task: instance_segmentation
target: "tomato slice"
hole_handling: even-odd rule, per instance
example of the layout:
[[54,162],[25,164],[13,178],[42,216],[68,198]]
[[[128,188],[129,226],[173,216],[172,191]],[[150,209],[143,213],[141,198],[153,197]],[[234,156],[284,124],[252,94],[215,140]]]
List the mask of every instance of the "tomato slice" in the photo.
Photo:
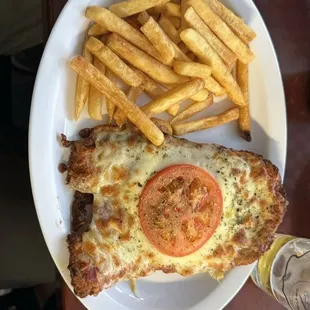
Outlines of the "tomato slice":
[[193,165],[183,164],[169,166],[155,174],[147,183],[144,188],[140,197],[139,206],[139,215],[142,228],[149,241],[161,252],[170,256],[180,257],[188,255],[196,251],[204,245],[214,233],[220,222],[223,210],[223,200],[221,191],[217,182],[208,172],[201,168]]

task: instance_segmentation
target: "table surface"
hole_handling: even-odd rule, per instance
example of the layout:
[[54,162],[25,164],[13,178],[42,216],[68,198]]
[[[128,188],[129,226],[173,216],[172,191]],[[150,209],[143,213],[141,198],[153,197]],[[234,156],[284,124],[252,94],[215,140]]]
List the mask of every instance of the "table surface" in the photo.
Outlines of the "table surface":
[[[310,238],[310,230],[307,228],[310,216],[310,106],[309,80],[310,76],[309,51],[309,20],[310,0],[272,0],[256,0],[255,2],[265,21],[273,40],[280,64],[285,91],[286,99],[288,123],[288,144],[287,161],[284,184],[290,203],[285,219],[279,229],[280,232]],[[279,310],[284,308],[248,280],[241,290],[225,309],[230,310],[240,310],[244,309],[261,310],[270,309]],[[66,1],[62,0],[43,0],[43,9],[46,37],[50,31]],[[72,293],[67,286],[63,283],[63,306],[65,310],[81,310],[85,308]]]

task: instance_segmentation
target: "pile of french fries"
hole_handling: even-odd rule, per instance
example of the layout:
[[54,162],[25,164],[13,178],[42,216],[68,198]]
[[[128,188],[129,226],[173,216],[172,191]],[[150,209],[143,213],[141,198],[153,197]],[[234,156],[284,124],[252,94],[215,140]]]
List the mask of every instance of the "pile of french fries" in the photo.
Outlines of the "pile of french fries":
[[[109,9],[95,6],[88,7],[85,14],[93,23],[88,32],[83,49],[82,56],[78,56],[71,60],[71,68],[78,73],[75,103],[75,120],[79,118],[84,106],[88,101],[88,114],[93,119],[102,120],[103,103],[105,102],[109,123],[115,122],[119,127],[130,121],[155,145],[160,145],[164,140],[163,132],[171,134],[180,135],[213,127],[237,120],[242,138],[251,142],[251,136],[248,85],[248,65],[255,58],[248,44],[257,36],[239,17],[217,0],[128,0],[110,6]],[[190,118],[214,104],[214,97],[221,97],[226,94],[236,106],[220,114],[189,122]],[[140,108],[135,103],[143,91],[152,99]],[[165,121],[155,118],[156,115],[165,111],[171,115],[171,121]],[[192,104],[180,112],[180,102],[188,99]]]

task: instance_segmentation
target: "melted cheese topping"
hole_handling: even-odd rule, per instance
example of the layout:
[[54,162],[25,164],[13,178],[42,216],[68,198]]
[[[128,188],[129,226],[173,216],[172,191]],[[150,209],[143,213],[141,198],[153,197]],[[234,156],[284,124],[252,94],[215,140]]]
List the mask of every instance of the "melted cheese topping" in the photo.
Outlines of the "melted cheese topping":
[[[116,132],[106,132],[102,131],[96,135],[96,150],[94,155],[96,175],[96,182],[92,182],[91,190],[94,194],[94,212],[89,231],[83,234],[83,249],[106,280],[105,288],[113,284],[113,276],[117,275],[124,279],[128,279],[146,275],[156,270],[162,270],[168,272],[177,272],[183,275],[188,275],[207,271],[216,278],[222,277],[225,270],[231,270],[233,258],[239,246],[238,243],[242,243],[244,238],[249,238],[257,232],[257,221],[261,221],[259,200],[269,198],[264,196],[265,184],[261,184],[250,177],[250,169],[248,163],[238,156],[232,156],[227,151],[216,145],[197,145],[193,143],[184,141],[177,143],[171,142],[168,137],[161,147],[155,147],[139,135],[132,137],[132,132],[128,131]],[[154,248],[142,231],[138,215],[138,205],[139,197],[144,186],[155,173],[166,167],[175,164],[190,164],[198,166],[206,170],[217,180],[223,195],[223,216],[220,224],[212,237],[197,251],[187,256],[181,257],[173,257],[165,255]],[[247,233],[238,235],[243,227]],[[226,244],[225,255],[220,254]]]

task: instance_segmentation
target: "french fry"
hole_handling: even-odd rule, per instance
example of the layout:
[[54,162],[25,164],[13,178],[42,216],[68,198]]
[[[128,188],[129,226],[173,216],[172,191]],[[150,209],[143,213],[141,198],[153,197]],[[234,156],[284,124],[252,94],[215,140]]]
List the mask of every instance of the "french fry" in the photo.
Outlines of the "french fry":
[[234,79],[236,79],[236,64],[236,63],[229,66],[227,66],[229,73],[230,71]]
[[169,2],[165,4],[164,7],[165,8],[163,13],[167,16],[172,17],[177,17],[181,18],[181,6],[178,4],[173,3]]
[[239,109],[237,108],[232,108],[216,116],[209,117],[194,121],[193,121],[182,123],[173,124],[172,127],[175,135],[176,135],[180,136],[191,132],[198,131],[214,127],[231,122],[232,121],[238,119],[239,115]]
[[182,39],[189,48],[191,50],[196,54],[203,63],[209,65],[212,69],[212,74],[225,88],[228,95],[235,104],[239,106],[243,106],[246,105],[240,88],[223,62],[219,56],[215,52],[205,39],[196,31],[190,28],[185,30],[180,34]]
[[86,80],[100,91],[119,108],[122,109],[130,121],[138,127],[148,140],[149,139],[154,145],[158,146],[162,144],[164,140],[163,134],[157,127],[135,104],[130,101],[122,91],[103,74],[84,58],[79,56],[71,60],[70,64],[72,69],[74,70]]
[[171,116],[173,116],[177,115],[178,112],[180,107],[178,103],[177,103],[173,105],[168,108],[167,111]]
[[102,93],[98,91],[95,87],[91,86],[90,85],[88,104],[88,114],[92,119],[97,120],[102,120],[102,97],[103,99]]
[[205,80],[205,85],[206,89],[207,89],[215,95],[215,96],[220,97],[224,96],[225,94],[226,93],[224,88],[211,76],[209,78]]
[[161,60],[160,55],[144,35],[130,25],[125,21],[120,18],[108,10],[104,8],[93,6],[87,8],[85,15],[88,18],[93,20],[97,23],[101,25],[111,32],[117,33],[123,37],[127,40],[155,58]]
[[151,98],[153,99],[162,94],[166,91],[161,87],[152,79],[147,75],[141,71],[135,68],[132,69],[140,76],[143,81],[142,84],[143,84],[145,93]]
[[175,44],[179,44],[181,41],[178,30],[175,27],[165,15],[161,15],[161,16],[158,21],[158,23],[167,35]]
[[165,9],[164,5],[158,5],[160,6],[156,6],[148,10],[147,11],[148,14],[152,15],[156,14],[160,14],[164,13]]
[[[209,78],[205,80],[206,89],[210,91],[219,97],[225,95],[225,91],[221,85],[210,76]],[[192,61],[188,56],[184,54],[184,50],[188,49],[187,50],[187,53],[189,50],[184,42],[180,43],[181,48],[179,46],[175,46],[175,50],[176,54],[175,59],[178,60],[183,61],[190,62]],[[208,92],[205,90],[203,90],[191,97],[192,100],[197,101],[205,101],[208,96]],[[181,50],[182,47],[183,51]]]
[[[189,97],[191,98],[188,98],[194,101],[203,101],[207,99],[209,95],[209,91],[205,88],[199,91],[195,94]],[[174,112],[176,111],[176,107],[171,108],[173,109],[167,109],[168,113],[174,116],[178,112]],[[173,89],[171,88],[178,86],[176,85],[163,85],[168,89]]]
[[178,44],[177,46],[174,42],[172,42],[174,47],[175,55],[175,59],[177,60],[186,61],[190,62],[192,60],[179,48]]
[[221,58],[224,62],[225,64],[229,66],[235,63],[237,59],[236,55],[224,44],[222,42],[210,29],[202,20],[192,7],[190,7],[185,13],[184,17],[190,27],[191,27],[200,33],[208,42],[215,51]]
[[145,0],[129,0],[121,2],[111,5],[109,8],[110,11],[119,17],[122,18],[136,14],[149,9],[155,6],[162,5],[168,2],[170,0],[151,0],[153,1]]
[[243,107],[240,107],[239,112],[240,116],[239,114],[238,124],[241,137],[245,140],[249,142],[251,142],[252,138],[251,137],[251,121],[250,117],[249,98],[249,91],[248,82],[249,78],[248,73],[248,65],[246,65],[238,61],[237,64],[237,82],[239,85],[243,93],[247,105]]
[[[141,84],[140,86],[136,87],[130,87],[127,93],[127,97],[131,102],[136,103],[137,100],[141,93],[143,92],[144,88]],[[120,109],[118,108],[114,115],[114,118],[118,126],[121,127],[125,124],[127,117],[125,113]]]
[[119,56],[124,59],[129,63],[144,72],[159,83],[168,84],[178,84],[186,81],[188,79],[183,76],[178,75],[171,69],[137,48],[116,33],[111,34],[107,41],[107,46]]
[[155,13],[157,14],[150,14],[152,15],[149,15],[153,17],[155,21],[159,21],[158,20],[160,16],[160,13]]
[[163,63],[167,65],[170,64],[174,57],[175,53],[174,47],[171,40],[162,29],[155,20],[151,17],[150,17],[146,23],[140,28],[142,33],[147,37],[162,57]]
[[137,17],[135,14],[134,16],[130,16],[124,19],[127,23],[137,30],[139,31],[140,29],[140,24],[137,19]]
[[246,64],[252,61],[255,57],[251,50],[247,46],[239,37],[232,32],[232,31],[221,18],[212,11],[204,0],[188,0],[190,5],[192,6],[201,18],[210,28],[227,47],[233,52],[234,52],[240,61]]
[[[114,116],[115,108],[116,108],[113,102],[107,98],[106,97],[106,102],[108,118],[109,124],[111,124],[113,120]],[[112,71],[107,68],[106,69],[106,76],[109,80],[115,84],[117,84],[118,77]]]
[[[173,46],[174,50],[174,58],[178,60],[190,61],[190,58],[179,48],[168,34],[164,31],[165,35],[166,34],[170,41],[169,40],[169,44]],[[144,11],[145,12],[141,12],[138,17],[139,22],[143,25],[149,20],[150,16],[148,13]],[[170,24],[170,20],[167,20],[164,16],[162,20],[161,18],[161,21],[164,21],[164,25],[167,21],[168,28],[166,29],[170,29],[169,25],[171,26]],[[162,26],[158,24],[160,28],[164,28]],[[179,37],[179,34],[176,35]],[[172,26],[171,29],[173,29]]]
[[185,13],[189,7],[188,0],[181,0],[181,31],[186,30],[184,29],[188,28],[188,24],[184,17]]
[[253,40],[256,36],[255,32],[244,23],[242,19],[237,16],[230,10],[217,0],[207,0],[207,2],[210,7],[217,15],[223,19],[226,23],[239,37],[243,42],[248,43]]
[[112,51],[99,40],[91,36],[86,43],[86,48],[97,57],[112,71],[118,76],[127,84],[134,87],[139,86],[142,82],[141,78],[129,67]]
[[204,101],[199,102],[195,102],[189,107],[176,116],[174,119],[172,119],[170,123],[173,124],[179,123],[185,120],[190,118],[195,115],[207,108],[213,104],[213,95],[209,95],[209,97]]
[[191,100],[196,101],[203,101],[207,99],[209,95],[209,91],[205,88],[201,90],[194,95],[190,97]]
[[148,10],[149,15],[150,14],[159,13],[166,15],[164,16],[173,17],[181,17],[181,8],[180,4],[172,3],[173,2],[169,2],[163,5],[154,6],[154,7]]
[[169,17],[170,22],[173,24],[176,29],[178,29],[181,25],[181,19],[179,17],[175,17],[171,16],[172,17]]
[[203,79],[207,79],[211,76],[212,70],[209,66],[195,62],[188,62],[175,60],[173,64],[173,70],[177,73],[181,75],[189,76],[194,77],[198,77]]
[[147,23],[147,22],[151,16],[145,11],[142,11],[138,16],[137,18],[140,24],[143,25],[146,23]]
[[[83,109],[88,99],[89,95],[90,86],[89,82],[79,75],[77,78],[76,88],[75,99],[75,120],[78,120]],[[87,49],[84,44],[82,55],[91,63],[92,61],[92,55]]]
[[181,41],[178,45],[179,49],[185,54],[189,52],[189,50],[185,43]]
[[[159,20],[158,22],[159,26],[163,29],[167,36],[171,39],[173,47],[174,47],[174,55],[175,59],[179,60],[190,61],[190,59],[179,47],[176,43],[176,42],[180,42],[180,38],[179,33],[171,22],[166,16],[162,15]],[[140,22],[144,23],[148,20],[149,16],[147,13],[142,12],[139,16]]]
[[[166,90],[161,87],[153,80],[147,75],[141,71],[137,69],[134,69],[136,73],[140,75],[140,76],[143,80],[144,90],[147,95],[151,98],[154,99],[160,95],[166,92]],[[179,110],[179,104],[174,104],[174,105],[170,107],[167,111],[170,115],[175,116]],[[205,96],[205,94],[201,94],[203,90],[192,96],[192,98],[196,96]]]
[[175,87],[169,90],[152,101],[145,105],[141,108],[145,113],[149,117],[167,110],[171,106],[182,101],[187,99],[201,90],[204,86],[204,81],[200,79],[193,79]]
[[[94,86],[90,85],[89,93],[88,106],[88,113],[91,118],[97,120],[102,120],[102,106],[103,96],[101,92],[97,90]],[[93,60],[93,65],[101,72],[105,75],[105,67],[96,56]]]
[[[223,87],[216,81],[211,77],[212,76],[207,77],[208,72],[206,71],[204,75],[200,73],[199,77],[198,74],[194,75],[195,74],[195,70],[192,71],[191,66],[192,62],[178,61],[176,60],[173,64],[174,68],[176,68],[175,71],[181,75],[204,78],[205,82],[205,88],[214,94],[219,97],[221,97],[225,95],[225,91]],[[194,101],[205,101],[208,96],[208,92],[207,92],[203,90],[191,97]],[[197,62],[198,65],[203,66],[210,68],[211,72],[213,70],[209,67],[205,65],[198,63]],[[182,70],[182,65],[179,65],[179,63],[184,63],[183,68]]]
[[181,4],[181,0],[171,0],[170,2],[178,4]]
[[[164,17],[158,22],[159,27],[162,28],[164,31],[164,32],[170,40],[170,42],[169,44],[173,46],[174,50],[174,55],[175,59],[187,61],[190,61],[189,57],[186,56],[175,43],[173,40],[173,25],[171,23],[166,17]],[[146,11],[144,11],[140,13],[138,17],[139,22],[143,25],[148,22],[148,21],[150,17]],[[172,30],[172,37],[168,34],[169,32],[169,28],[170,29]],[[178,35],[176,28],[175,30],[179,40],[179,33]],[[168,27],[166,29],[163,29],[166,25]],[[160,25],[159,22],[163,23],[163,25]],[[167,32],[167,31],[168,29],[168,33]]]
[[91,36],[101,36],[110,32],[104,27],[100,25],[95,23],[96,24],[92,25],[88,31],[88,35]]
[[151,118],[151,119],[158,128],[164,133],[171,135],[173,135],[173,131],[171,125],[166,121],[161,119],[155,118]]

